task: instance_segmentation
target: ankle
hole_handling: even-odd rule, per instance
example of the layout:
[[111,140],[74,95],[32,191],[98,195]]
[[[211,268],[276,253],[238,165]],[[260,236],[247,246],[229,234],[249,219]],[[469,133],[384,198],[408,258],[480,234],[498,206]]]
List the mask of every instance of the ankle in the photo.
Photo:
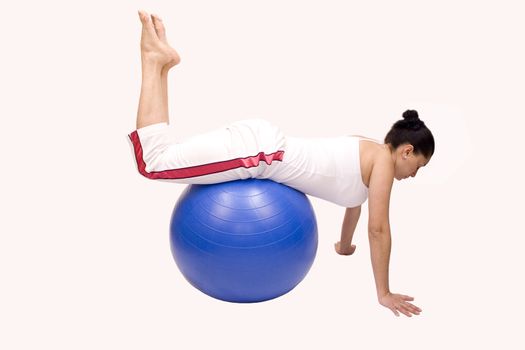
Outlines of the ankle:
[[144,68],[151,69],[153,68],[160,71],[164,69],[163,68],[165,64],[162,60],[158,55],[152,54],[142,54],[141,57],[143,70]]
[[162,66],[158,64],[151,62],[144,62],[143,60],[142,67],[142,76],[143,78],[148,77],[157,77],[161,76],[162,70]]
[[161,75],[165,77],[166,76],[168,75],[169,71],[173,66],[171,66],[167,64],[168,65],[164,65],[161,69]]

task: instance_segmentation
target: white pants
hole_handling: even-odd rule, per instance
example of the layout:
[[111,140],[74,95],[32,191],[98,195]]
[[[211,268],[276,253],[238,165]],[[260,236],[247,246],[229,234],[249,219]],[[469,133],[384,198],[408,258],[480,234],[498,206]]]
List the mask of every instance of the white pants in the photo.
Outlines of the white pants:
[[136,130],[129,135],[139,173],[148,178],[186,184],[209,184],[249,178],[283,178],[283,176],[274,176],[281,169],[278,165],[283,162],[286,151],[286,139],[280,129],[263,119],[246,119],[237,121],[229,125],[179,141],[174,138],[172,132],[167,123],[160,123],[147,126]]
[[307,194],[347,207],[356,207],[366,200],[368,191],[361,178],[359,150],[359,138],[346,136],[338,137],[310,138],[285,137],[279,128],[263,119],[244,119],[218,129],[177,141],[167,123],[158,123],[136,130],[129,135],[138,170],[145,178],[187,184],[210,184],[250,178],[269,179],[289,186]]

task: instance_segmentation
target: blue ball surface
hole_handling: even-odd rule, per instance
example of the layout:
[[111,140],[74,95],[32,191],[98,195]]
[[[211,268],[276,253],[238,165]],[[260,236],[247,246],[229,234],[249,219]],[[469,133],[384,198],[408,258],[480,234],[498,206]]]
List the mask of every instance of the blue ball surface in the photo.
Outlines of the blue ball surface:
[[170,224],[170,240],[171,250],[176,263],[185,278],[197,289],[217,299],[233,302],[259,302],[275,298],[288,292],[303,280],[313,263],[317,251],[318,239],[316,218],[311,204],[305,194],[290,187],[270,180],[254,179],[247,179],[208,185],[189,185],[181,195],[174,208]]

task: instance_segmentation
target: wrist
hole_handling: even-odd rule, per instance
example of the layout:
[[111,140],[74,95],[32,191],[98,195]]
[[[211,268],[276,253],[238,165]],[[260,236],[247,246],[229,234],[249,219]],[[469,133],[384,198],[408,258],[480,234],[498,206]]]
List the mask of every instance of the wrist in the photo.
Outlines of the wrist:
[[385,296],[391,293],[390,292],[388,289],[382,289],[384,290],[377,291],[377,295],[378,299],[379,300]]
[[345,240],[341,239],[340,242],[341,247],[348,247],[348,248],[350,247],[352,242],[350,238],[350,240]]

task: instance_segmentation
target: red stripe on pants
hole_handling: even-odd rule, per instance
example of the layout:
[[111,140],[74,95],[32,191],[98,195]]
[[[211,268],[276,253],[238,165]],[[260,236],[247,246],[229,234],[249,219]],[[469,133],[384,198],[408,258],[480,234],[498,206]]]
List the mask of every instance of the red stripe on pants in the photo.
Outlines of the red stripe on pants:
[[146,165],[143,159],[143,151],[137,131],[133,131],[129,136],[133,145],[139,173],[144,176],[150,179],[180,179],[213,174],[238,168],[246,168],[257,167],[260,161],[264,161],[269,165],[274,161],[283,161],[284,151],[279,151],[269,154],[265,154],[261,152],[254,156],[245,157],[205,164],[183,168],[149,172],[146,171]]

